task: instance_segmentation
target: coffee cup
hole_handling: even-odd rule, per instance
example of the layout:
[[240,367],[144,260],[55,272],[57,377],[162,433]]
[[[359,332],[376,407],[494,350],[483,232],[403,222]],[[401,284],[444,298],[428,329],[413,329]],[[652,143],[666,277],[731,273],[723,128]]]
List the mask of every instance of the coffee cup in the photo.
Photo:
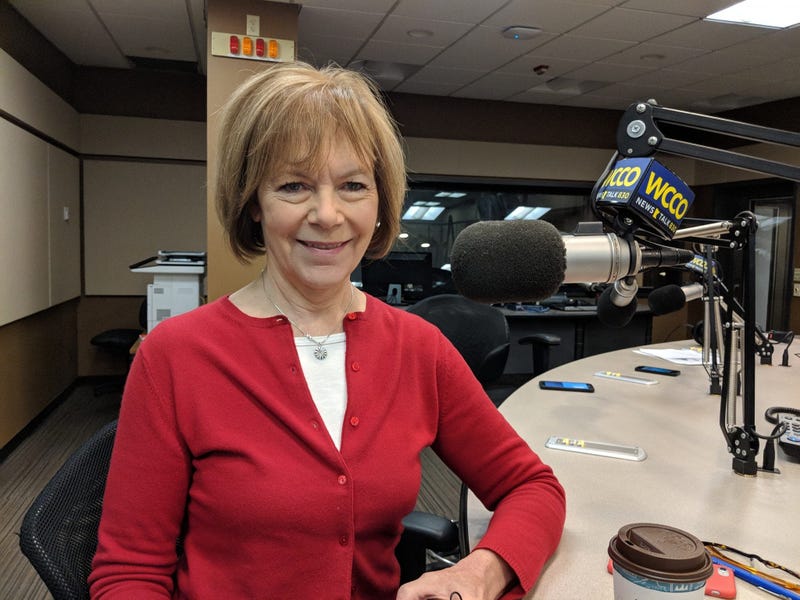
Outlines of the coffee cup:
[[614,600],[677,600],[674,594],[680,594],[680,600],[702,600],[706,581],[714,571],[711,558],[701,541],[685,531],[664,525],[649,523],[635,523],[622,526],[609,543],[608,552],[613,564]]

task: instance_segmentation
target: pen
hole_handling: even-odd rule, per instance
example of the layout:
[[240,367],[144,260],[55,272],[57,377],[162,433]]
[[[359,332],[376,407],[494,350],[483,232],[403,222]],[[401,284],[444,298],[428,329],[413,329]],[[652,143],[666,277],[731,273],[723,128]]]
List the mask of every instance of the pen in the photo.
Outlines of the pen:
[[738,567],[712,556],[712,562],[720,565],[730,570],[735,576],[752,585],[762,590],[778,597],[793,600],[800,600],[800,595],[744,569]]

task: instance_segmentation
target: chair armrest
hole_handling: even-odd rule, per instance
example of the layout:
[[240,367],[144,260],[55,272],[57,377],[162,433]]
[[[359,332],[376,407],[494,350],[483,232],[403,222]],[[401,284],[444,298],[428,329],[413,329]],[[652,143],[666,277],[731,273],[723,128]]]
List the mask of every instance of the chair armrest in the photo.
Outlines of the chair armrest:
[[524,345],[532,345],[541,344],[551,346],[555,346],[561,344],[561,338],[556,335],[544,333],[538,333],[523,337],[518,340],[518,343]]
[[532,374],[534,377],[550,369],[550,348],[561,344],[561,337],[556,335],[544,333],[536,333],[519,339],[518,343],[524,345],[530,345],[532,353]]
[[458,527],[456,523],[442,516],[420,511],[414,511],[403,519],[404,535],[414,542],[434,551],[441,552],[451,550],[459,545]]
[[456,549],[459,543],[458,527],[456,523],[444,517],[420,511],[414,511],[404,518],[402,522],[404,529],[395,552],[401,571],[401,584],[419,578],[426,570],[426,557],[428,549],[437,552],[446,552]]

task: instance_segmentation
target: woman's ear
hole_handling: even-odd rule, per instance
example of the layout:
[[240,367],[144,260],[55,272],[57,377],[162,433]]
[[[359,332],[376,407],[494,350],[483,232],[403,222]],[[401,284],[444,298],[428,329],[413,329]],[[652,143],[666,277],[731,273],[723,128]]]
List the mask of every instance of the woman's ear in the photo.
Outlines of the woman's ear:
[[262,212],[259,204],[256,197],[253,197],[248,204],[248,210],[251,218],[255,223],[260,223],[262,219]]

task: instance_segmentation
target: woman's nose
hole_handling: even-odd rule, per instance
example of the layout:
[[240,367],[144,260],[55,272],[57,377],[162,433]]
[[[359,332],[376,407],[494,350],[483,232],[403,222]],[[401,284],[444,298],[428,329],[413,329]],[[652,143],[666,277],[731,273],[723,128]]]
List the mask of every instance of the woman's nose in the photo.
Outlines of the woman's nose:
[[309,214],[309,221],[323,227],[331,227],[341,223],[343,217],[340,210],[340,201],[334,189],[325,186],[319,188],[315,196],[315,200]]

